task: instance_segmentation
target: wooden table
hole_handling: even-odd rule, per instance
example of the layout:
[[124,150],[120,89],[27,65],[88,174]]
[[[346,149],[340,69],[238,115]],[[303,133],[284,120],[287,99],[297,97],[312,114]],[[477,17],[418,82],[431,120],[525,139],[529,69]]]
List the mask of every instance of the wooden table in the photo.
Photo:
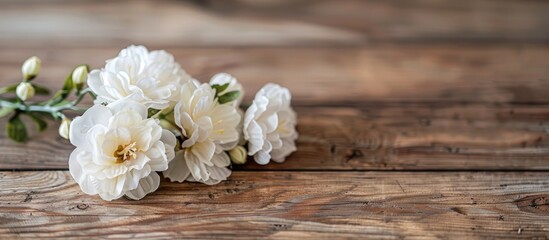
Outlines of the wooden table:
[[0,135],[0,239],[44,237],[187,238],[353,238],[358,237],[391,238],[547,238],[549,234],[549,1],[488,0],[442,1],[365,1],[355,0],[333,1],[141,1],[8,1],[0,3],[0,84],[18,82],[21,61],[32,55],[42,57],[43,67],[39,81],[49,86],[60,86],[62,80],[75,65],[85,62],[98,69],[122,48],[133,43],[171,52],[189,73],[204,81],[220,70],[236,75],[246,88],[248,103],[259,88],[267,82],[276,82],[291,89],[299,121],[298,151],[284,163],[261,166],[251,163],[236,168],[228,181],[212,186],[191,183],[177,184],[164,180],[158,191],[140,201],[120,200],[109,202],[82,193],[67,171],[67,158],[73,146],[58,136],[56,123],[43,133],[32,132],[32,141],[18,145]]

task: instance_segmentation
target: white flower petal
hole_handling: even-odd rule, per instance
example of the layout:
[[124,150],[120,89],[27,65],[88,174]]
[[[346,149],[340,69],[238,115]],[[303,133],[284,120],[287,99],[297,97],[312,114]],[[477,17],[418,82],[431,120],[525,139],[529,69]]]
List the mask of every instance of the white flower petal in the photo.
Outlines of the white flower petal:
[[250,122],[250,123],[245,130],[246,130],[248,143],[248,154],[251,156],[258,152],[263,146],[266,139],[265,131],[262,127],[261,129],[260,125],[255,121]]
[[[83,150],[77,148],[70,154],[69,161],[69,171],[71,175],[79,185],[82,191],[88,194],[92,195],[97,194],[97,185],[94,181],[93,177],[87,176],[83,171],[83,169],[80,163],[79,158],[90,158],[89,154]],[[91,158],[86,161],[91,161]]]
[[194,155],[189,153],[189,151],[185,151],[184,158],[185,160],[192,177],[198,181],[205,180],[209,179],[209,173],[206,169],[207,166],[203,163]]
[[100,76],[100,71],[98,70],[92,70],[88,75],[87,84],[93,92],[97,94],[97,93],[102,92],[101,86],[103,85]]
[[222,105],[215,108],[212,113],[213,117],[213,131],[211,134],[210,138],[217,141],[222,144],[227,143],[238,141],[239,133],[236,128],[241,120],[240,116],[234,107],[227,105]]
[[139,200],[146,196],[146,195],[155,191],[158,189],[160,183],[160,179],[159,175],[155,172],[153,172],[147,177],[143,178],[139,180],[139,183],[137,188],[126,192],[126,196],[134,200]]
[[[160,140],[160,141],[164,143],[166,156],[168,162],[169,162],[174,158],[175,154],[174,149],[177,143],[177,141],[173,133],[168,130],[164,129],[162,129],[162,134]],[[159,171],[161,170],[156,170]]]
[[147,118],[148,113],[147,109],[144,105],[132,100],[124,100],[122,101],[118,101],[108,104],[108,108],[110,108],[111,109],[113,113],[120,112],[121,110],[125,110],[127,111],[129,110],[138,114],[143,119]]
[[279,123],[278,116],[276,113],[272,113],[272,114],[263,117],[260,121],[263,125],[263,126],[267,133],[271,133],[271,132],[275,131],[278,126],[278,121]]
[[206,172],[209,177],[207,178],[197,178],[192,175],[190,175],[187,179],[188,181],[195,182],[200,182],[209,185],[213,185],[217,184],[222,181],[226,180],[231,174],[231,170],[226,167],[210,166],[204,166],[204,168],[202,171]]
[[217,167],[225,167],[229,166],[231,162],[229,157],[227,153],[226,152],[222,152],[218,154],[216,154],[214,155],[212,161],[213,165]]
[[71,143],[72,144],[77,147],[81,147],[85,146],[88,141],[86,137],[88,132],[93,126],[97,125],[101,125],[108,126],[108,120],[112,115],[111,111],[107,107],[100,105],[95,105],[90,108],[80,117],[76,117],[72,122],[70,128],[71,129],[69,138]]
[[191,147],[186,150],[192,157],[201,162],[205,163],[209,165],[212,165],[211,161],[215,152],[216,147],[214,143],[210,141],[207,141],[203,142],[198,142]]
[[194,122],[196,123],[196,124],[198,128],[198,136],[197,141],[202,142],[206,140],[210,135],[213,129],[213,125],[212,120],[210,117],[205,116],[197,118]]
[[272,157],[272,160],[279,163],[284,162],[286,157],[297,150],[295,143],[295,139],[288,138],[283,140],[283,143],[281,147],[273,150],[271,153]]
[[163,173],[164,177],[169,178],[172,182],[175,181],[181,182],[185,181],[190,174],[191,174],[188,166],[187,165],[186,161],[184,158],[184,151],[177,151],[174,158],[169,164],[169,166],[167,170],[163,171]]
[[260,164],[261,165],[265,165],[269,163],[270,159],[270,155],[267,153],[263,151],[259,151],[253,156],[256,163]]

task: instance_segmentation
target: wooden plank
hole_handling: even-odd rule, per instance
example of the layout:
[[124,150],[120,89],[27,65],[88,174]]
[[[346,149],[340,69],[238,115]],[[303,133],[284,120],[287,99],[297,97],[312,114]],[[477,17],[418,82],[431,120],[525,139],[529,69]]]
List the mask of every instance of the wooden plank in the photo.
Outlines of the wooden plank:
[[[285,163],[260,166],[251,162],[235,169],[277,170],[454,170],[549,170],[549,139],[547,135],[549,115],[549,105],[498,105],[476,104],[402,104],[372,104],[353,107],[297,107],[299,138],[297,142],[297,150]],[[0,169],[66,169],[69,155],[73,148],[67,141],[57,136],[57,124],[52,124],[51,128],[43,133],[31,133],[32,140],[25,144],[12,143],[2,132],[0,138]]]
[[147,44],[179,46],[326,46],[353,46],[384,42],[415,42],[514,41],[547,42],[549,38],[548,18],[549,3],[545,1],[486,0],[444,1],[419,0],[413,1],[370,1],[354,0],[332,1],[249,1],[245,0],[217,1],[103,1],[101,5],[94,1],[84,0],[76,1],[58,0],[53,3],[41,1],[2,1],[0,8],[0,46],[103,46],[122,45],[137,41]]
[[229,181],[213,186],[188,183],[180,184],[163,181],[159,190],[140,201],[120,200],[105,202],[96,197],[84,195],[66,171],[46,171],[42,172],[0,172],[0,238],[24,237],[29,238],[91,237],[160,238],[184,237],[189,238],[286,238],[305,237],[312,238],[345,237],[349,238],[366,237],[396,239],[407,238],[495,238],[499,239],[544,238],[548,236],[549,216],[547,205],[549,197],[549,173],[545,172],[444,172],[440,173],[366,172],[236,172]]
[[[301,137],[298,141],[299,151],[284,164],[272,164],[261,169],[342,169],[413,169],[417,170],[438,169],[548,169],[546,153],[547,141],[545,135],[549,85],[549,63],[546,59],[549,49],[542,45],[500,45],[490,46],[463,46],[455,49],[448,46],[390,46],[370,48],[282,48],[200,49],[178,48],[169,49],[190,73],[200,79],[206,79],[218,71],[227,71],[237,76],[246,88],[246,101],[250,101],[254,92],[267,82],[276,82],[290,88],[294,95],[294,105],[298,107]],[[94,67],[100,67],[103,61],[115,55],[119,49],[109,48],[46,49],[0,49],[0,85],[6,85],[19,79],[20,63],[31,54],[43,57],[43,70],[38,81],[49,86],[61,86],[61,81],[74,65],[88,62]],[[33,140],[25,145],[12,144],[3,135],[0,139],[0,169],[65,169],[71,146],[58,137],[55,126],[43,134],[33,134]],[[260,169],[252,163],[243,168]]]
[[[549,103],[549,62],[546,58],[549,54],[549,45],[513,45],[501,44],[488,46],[465,46],[457,47],[450,45],[422,46],[385,46],[362,48],[209,48],[202,49],[188,48],[167,48],[188,72],[202,81],[206,81],[217,72],[224,71],[235,75],[243,84],[247,93],[245,101],[250,101],[257,90],[268,82],[278,83],[291,89],[294,96],[294,104],[325,105],[352,103],[405,102],[430,102]],[[110,47],[106,48],[79,48],[73,49],[57,48],[37,49],[15,48],[0,48],[0,85],[17,82],[20,77],[20,65],[28,56],[36,55],[43,58],[43,68],[40,77],[37,81],[49,86],[59,87],[67,74],[78,64],[87,63],[94,68],[102,68],[105,60],[116,56],[120,48]],[[158,49],[152,45],[151,49]]]
[[504,170],[549,169],[549,141],[547,134],[548,106],[518,106],[514,105],[500,106],[458,104],[454,105],[444,104],[440,105],[432,104],[386,104],[382,105],[370,105],[359,108],[298,108],[298,119],[300,136],[297,142],[298,150],[283,164],[258,165],[253,162],[241,167],[245,169],[279,169],[298,170],[302,169],[317,170],[333,169],[339,170]]

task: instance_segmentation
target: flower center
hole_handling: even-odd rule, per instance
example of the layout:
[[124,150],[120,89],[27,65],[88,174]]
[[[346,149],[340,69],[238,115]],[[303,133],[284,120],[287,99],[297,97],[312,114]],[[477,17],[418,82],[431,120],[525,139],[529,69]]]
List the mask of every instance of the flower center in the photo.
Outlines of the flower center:
[[136,143],[137,142],[133,142],[124,146],[125,145],[119,145],[117,149],[115,150],[114,155],[116,158],[116,163],[122,163],[128,160],[131,160],[136,158],[137,156],[136,151],[137,153],[137,148],[135,147]]

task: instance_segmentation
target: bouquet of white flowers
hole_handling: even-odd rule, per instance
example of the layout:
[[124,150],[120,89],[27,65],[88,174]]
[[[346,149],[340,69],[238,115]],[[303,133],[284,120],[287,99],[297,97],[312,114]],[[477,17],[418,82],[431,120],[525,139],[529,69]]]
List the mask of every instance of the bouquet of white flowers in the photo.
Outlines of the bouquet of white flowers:
[[[61,121],[58,133],[77,148],[70,154],[69,169],[72,176],[84,192],[91,195],[99,195],[102,199],[110,201],[124,196],[137,200],[159,188],[161,171],[164,177],[177,182],[189,181],[215,185],[231,175],[230,164],[244,164],[248,155],[252,156],[258,164],[266,164],[273,160],[280,163],[290,154],[296,150],[295,141],[298,135],[296,128],[296,115],[290,106],[291,96],[289,90],[276,84],[267,84],[256,95],[252,103],[245,111],[240,109],[244,91],[240,83],[231,75],[224,73],[217,74],[207,83],[201,83],[187,74],[174,59],[172,55],[164,51],[148,51],[144,46],[131,46],[122,50],[117,57],[107,60],[104,68],[90,71],[87,65],[78,66],[67,78],[62,89],[47,101],[33,103],[27,102],[36,94],[49,94],[48,89],[33,82],[40,70],[40,59],[32,57],[22,65],[23,82],[0,89],[0,93],[15,92],[15,98],[0,98],[0,117],[10,116],[6,129],[7,135],[14,140],[21,142],[27,139],[27,131],[21,116],[26,115],[37,124],[39,130],[43,130],[47,125],[43,118],[48,117]],[[87,109],[76,106],[87,94],[94,98],[94,105]],[[69,110],[86,112],[71,121],[64,113]],[[71,101],[67,100],[72,91],[77,97]]]

